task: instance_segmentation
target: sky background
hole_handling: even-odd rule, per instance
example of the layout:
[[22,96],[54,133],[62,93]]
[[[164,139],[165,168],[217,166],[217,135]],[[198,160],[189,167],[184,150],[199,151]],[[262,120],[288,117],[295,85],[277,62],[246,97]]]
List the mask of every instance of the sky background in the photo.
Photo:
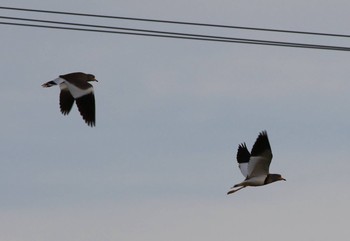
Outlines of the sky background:
[[[1,166],[0,171],[0,239],[8,241],[68,241],[125,240],[129,241],[150,240],[188,241],[235,240],[245,241],[256,240],[317,241],[344,240],[350,236],[348,225],[350,212],[349,170],[350,94],[349,67],[350,53],[344,52],[156,38],[59,30],[39,29],[1,25],[0,45],[2,85],[0,89],[1,124],[0,131]],[[301,0],[287,1],[265,0],[240,1],[224,0],[207,1],[191,0],[161,1],[64,0],[60,1],[33,0],[29,1],[2,0],[1,6],[99,14],[256,27],[350,34],[348,26],[350,3],[346,1]],[[52,20],[155,29],[295,42],[350,46],[349,39],[316,37],[191,27],[28,13],[0,10],[1,15],[41,18]],[[225,195],[232,185],[243,180],[235,159],[238,144],[245,141],[250,149],[261,130],[267,130],[274,156],[270,169],[274,173],[281,173],[288,181],[257,188],[247,188],[233,195]],[[97,117],[95,129],[88,127],[83,121],[75,106],[68,117],[60,114],[58,102],[59,88],[44,89],[40,85],[63,74],[78,71],[94,74],[100,82],[94,83]]]

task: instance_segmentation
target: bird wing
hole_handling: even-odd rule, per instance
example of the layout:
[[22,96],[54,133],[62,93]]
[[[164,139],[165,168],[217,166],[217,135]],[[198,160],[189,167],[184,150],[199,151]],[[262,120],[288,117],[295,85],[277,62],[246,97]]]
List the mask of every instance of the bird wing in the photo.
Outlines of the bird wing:
[[84,95],[76,99],[76,103],[80,113],[83,118],[88,125],[92,127],[95,126],[95,101],[94,94],[92,91],[91,93]]
[[243,176],[246,177],[248,176],[248,165],[250,157],[250,154],[247,148],[245,143],[241,143],[238,148],[237,152],[237,156],[236,156],[239,167]]
[[60,86],[61,91],[60,94],[60,109],[63,115],[68,115],[70,111],[71,110],[74,103],[74,99],[70,92],[65,83],[61,83]]
[[259,135],[252,149],[251,154],[250,160],[248,166],[248,177],[254,177],[264,175],[268,175],[269,173],[269,167],[273,156],[272,153],[271,148],[266,131],[262,131]]

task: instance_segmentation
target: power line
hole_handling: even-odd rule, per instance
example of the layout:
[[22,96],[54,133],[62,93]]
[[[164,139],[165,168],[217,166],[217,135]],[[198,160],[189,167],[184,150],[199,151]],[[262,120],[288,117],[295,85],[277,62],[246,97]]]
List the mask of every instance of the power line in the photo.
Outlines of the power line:
[[[256,41],[254,40],[244,39],[225,37],[216,36],[210,35],[206,35],[192,34],[175,32],[163,31],[158,31],[145,29],[129,28],[119,27],[100,25],[85,24],[79,23],[66,22],[58,21],[54,21],[38,19],[34,19],[22,18],[14,17],[0,16],[0,18],[4,19],[13,20],[25,21],[34,22],[47,23],[52,24],[67,25],[85,27],[108,29],[121,30],[140,32],[153,33],[159,34],[176,35],[192,37],[202,37],[207,38],[222,39],[237,40],[252,41]],[[255,40],[258,41],[264,41],[262,40]]]
[[[0,24],[7,25],[30,27],[67,30],[78,31],[93,32],[106,33],[121,34],[143,36],[169,38],[182,39],[233,43],[252,44],[259,45],[287,47],[317,49],[341,51],[350,51],[350,47],[334,46],[328,45],[308,44],[291,42],[271,41],[254,39],[238,38],[219,36],[194,34],[174,32],[132,28],[126,28],[110,26],[86,24],[69,22],[55,21],[36,19],[14,17],[0,16],[0,18],[10,20],[30,22],[35,22],[58,25],[65,25],[63,26],[59,26],[36,24],[5,22],[0,22]],[[216,27],[226,27],[223,25],[201,24],[194,23],[170,21],[146,19],[117,17],[115,16],[98,15],[79,13],[74,13],[53,11],[30,9],[3,7],[0,6],[0,9],[23,11],[28,11],[55,14],[66,14],[83,16],[96,17],[119,18],[143,21],[154,21],[166,23],[194,24],[196,25]],[[300,31],[286,31],[291,33],[302,33]],[[253,28],[264,32],[266,29]],[[233,26],[225,26],[227,27],[236,28]],[[341,35],[341,37],[345,37],[348,35]],[[319,35],[324,33],[315,33]],[[330,36],[335,34],[326,34]],[[242,29],[246,27],[238,27]],[[67,27],[69,26],[76,26],[74,27]],[[252,28],[248,29],[252,31]],[[340,38],[340,35],[336,36]],[[266,31],[273,30],[270,29]],[[117,30],[119,31],[112,31]]]
[[349,39],[350,35],[344,34],[326,33],[320,32],[302,31],[288,30],[280,29],[262,28],[250,27],[240,26],[226,25],[212,24],[192,22],[179,21],[163,20],[156,19],[140,18],[127,17],[115,16],[106,15],[92,14],[72,12],[59,11],[45,10],[36,9],[20,8],[8,7],[0,6],[0,10],[1,9],[16,11],[23,11],[32,12],[45,13],[54,14],[69,15],[80,16],[100,18],[105,18],[116,19],[136,21],[153,22],[159,23],[178,24],[184,25],[203,26],[207,27],[226,28],[237,29],[257,31],[266,31],[273,32],[288,33],[295,34],[316,35],[320,36],[341,37],[345,37]]
[[71,30],[76,31],[95,32],[104,33],[121,34],[143,36],[157,37],[168,38],[183,39],[194,40],[209,41],[231,43],[240,43],[245,44],[264,45],[269,46],[290,47],[299,48],[320,49],[325,50],[346,51],[350,51],[350,47],[345,47],[322,45],[302,44],[298,43],[282,42],[259,40],[231,38],[212,36],[202,37],[198,37],[202,35],[191,35],[193,36],[180,35],[179,33],[167,34],[158,34],[144,33],[128,31],[116,31],[99,29],[85,28],[70,27],[56,26],[45,25],[33,24],[20,23],[6,22],[0,22],[0,24],[6,25],[10,25],[30,27],[43,28],[52,29]]
[[[21,18],[14,17],[0,16],[0,18],[12,20],[26,21],[33,22],[47,23],[52,24],[67,25],[83,27],[109,29],[128,31],[135,32],[142,32],[146,33],[166,35],[169,37],[173,35],[178,36],[193,38],[200,38],[204,40],[209,39],[223,40],[240,41],[240,43],[252,42],[264,44],[283,46],[287,45],[291,47],[299,47],[306,46],[304,47],[326,48],[328,49],[333,48],[337,48],[337,50],[341,50],[338,47],[332,46],[316,45],[286,42],[270,41],[262,40],[238,38],[227,37],[208,35],[203,35],[183,33],[163,31],[158,31],[142,29],[129,28],[125,28],[109,26],[97,25],[86,24],[67,22],[57,21],[53,21],[37,19]],[[70,30],[77,30],[86,31],[86,29],[75,29]],[[48,25],[40,25],[39,27],[44,27]],[[340,47],[342,51],[345,47]],[[113,32],[120,34],[122,32]],[[29,26],[27,25],[20,25],[23,26]],[[2,24],[6,24],[3,21]],[[28,27],[34,27],[33,25]],[[149,34],[144,36],[150,36]]]

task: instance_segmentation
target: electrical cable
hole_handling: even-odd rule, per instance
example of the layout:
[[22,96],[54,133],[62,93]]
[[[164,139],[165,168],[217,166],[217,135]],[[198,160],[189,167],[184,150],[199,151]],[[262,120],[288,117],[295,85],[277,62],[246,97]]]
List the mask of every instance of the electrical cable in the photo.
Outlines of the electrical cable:
[[[66,25],[70,25],[84,27],[101,28],[119,30],[142,32],[157,34],[173,35],[177,35],[186,37],[205,38],[209,38],[225,40],[230,40],[248,42],[254,42],[274,44],[288,45],[303,46],[307,44],[285,42],[270,41],[262,40],[247,39],[239,38],[226,37],[207,35],[203,35],[183,33],[172,32],[162,31],[158,31],[142,29],[128,28],[115,27],[111,26],[96,25],[76,23],[57,21],[53,21],[37,19],[20,18],[14,17],[0,16],[0,18],[12,20],[28,21],[44,23],[55,24]],[[306,46],[310,46],[321,47],[321,45],[313,45],[309,44]],[[329,48],[333,46],[322,46]]]
[[[121,34],[156,37],[171,38],[194,40],[210,41],[232,43],[250,44],[285,47],[304,48],[343,51],[350,51],[350,47],[334,46],[328,45],[310,44],[290,42],[273,41],[254,39],[238,38],[219,36],[195,34],[153,30],[132,28],[126,28],[110,26],[87,24],[68,22],[44,20],[40,19],[21,18],[17,17],[0,16],[3,19],[28,22],[35,22],[58,25],[67,25],[65,26],[60,26],[44,25],[23,23],[5,22],[0,22],[0,24],[7,25],[30,27],[67,30],[82,31],[106,33]],[[65,14],[91,17],[112,18],[131,20],[144,21],[178,24],[199,25],[201,26],[238,28],[248,30],[271,31],[278,32],[291,33],[306,34],[323,35],[337,37],[350,37],[350,35],[329,34],[323,33],[306,32],[285,30],[270,29],[252,28],[232,26],[222,25],[205,24],[173,21],[148,19],[133,18],[129,18],[113,16],[78,13],[65,12],[31,9],[4,7],[0,7],[0,9],[36,12],[54,14]],[[79,26],[77,27],[66,27],[68,26]],[[113,30],[123,30],[121,31],[111,31]],[[77,28],[79,27],[85,27],[83,28]]]
[[67,30],[82,31],[93,32],[106,33],[121,34],[143,36],[158,37],[169,38],[184,39],[193,40],[212,41],[217,42],[236,43],[249,44],[262,45],[273,46],[288,47],[303,48],[318,49],[327,50],[346,51],[350,51],[350,47],[345,47],[322,45],[316,45],[295,43],[283,42],[269,41],[259,40],[243,39],[220,37],[211,36],[205,37],[196,37],[196,35],[188,36],[175,35],[165,34],[155,34],[145,33],[118,31],[104,30],[100,29],[84,28],[69,27],[55,26],[46,25],[30,24],[22,23],[4,22],[0,22],[0,24],[31,27]]
[[105,18],[116,19],[136,21],[155,22],[160,23],[177,24],[186,25],[203,26],[207,27],[226,28],[240,29],[244,30],[263,31],[277,32],[284,33],[299,34],[314,35],[323,36],[338,37],[342,37],[349,38],[350,35],[345,34],[325,33],[319,32],[303,31],[287,30],[281,29],[261,28],[251,27],[237,26],[227,25],[211,24],[192,22],[179,21],[163,20],[156,19],[140,18],[125,17],[117,16],[90,14],[73,12],[57,11],[46,10],[34,9],[22,8],[8,7],[0,6],[0,9],[18,11],[36,12],[41,13],[57,14],[66,15],[82,16],[86,17]]

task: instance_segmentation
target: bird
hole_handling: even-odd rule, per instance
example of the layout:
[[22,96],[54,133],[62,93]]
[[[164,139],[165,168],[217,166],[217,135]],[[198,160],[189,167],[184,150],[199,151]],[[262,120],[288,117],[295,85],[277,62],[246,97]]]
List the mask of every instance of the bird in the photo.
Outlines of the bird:
[[251,152],[250,154],[247,148],[246,143],[241,143],[238,147],[237,154],[236,158],[241,172],[246,179],[240,183],[236,184],[228,191],[227,195],[234,193],[248,186],[261,186],[269,184],[274,182],[283,180],[286,181],[280,174],[269,174],[269,167],[273,156],[267,133],[266,131],[261,131],[258,136],[255,143],[252,148]]
[[63,115],[68,115],[71,110],[73,105],[75,101],[79,111],[83,119],[87,125],[91,127],[95,126],[95,100],[93,86],[87,82],[94,81],[98,82],[93,74],[88,74],[81,72],[75,72],[61,75],[57,78],[41,85],[45,88],[53,86],[59,85],[60,89],[60,94],[59,99],[60,109]]

